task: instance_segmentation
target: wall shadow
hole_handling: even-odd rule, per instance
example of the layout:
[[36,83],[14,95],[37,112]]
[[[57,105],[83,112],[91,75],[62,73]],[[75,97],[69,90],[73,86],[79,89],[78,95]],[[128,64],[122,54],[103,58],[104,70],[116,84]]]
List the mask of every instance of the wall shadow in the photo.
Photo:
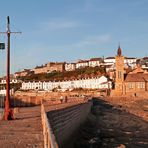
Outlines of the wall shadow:
[[12,108],[17,107],[32,107],[38,105],[33,102],[29,102],[21,99],[22,98],[17,98],[11,97],[11,107],[14,107]]
[[147,135],[148,127],[148,122],[142,119],[142,118],[128,112],[120,106],[114,106],[105,101],[100,98],[93,98],[93,106],[90,114],[87,121],[82,125],[80,127],[78,133],[75,134],[71,144],[67,143],[68,144],[64,147],[67,148],[98,148],[114,148],[118,147],[135,148],[147,148],[148,146],[148,133]]
[[[58,106],[54,106],[56,107],[56,110],[55,110],[48,112],[47,113],[48,118],[50,122],[50,124],[54,134],[59,147],[60,148],[66,148],[65,145],[66,144],[72,141],[73,137],[77,132],[79,128],[81,123],[84,123],[86,119],[88,114],[90,111],[92,103],[91,101],[86,102],[88,103],[79,104],[75,104],[68,106],[67,107],[66,103],[59,104],[59,105],[60,108],[58,110]],[[63,106],[63,108],[60,107],[61,106]]]
[[[12,108],[17,107],[31,107],[39,105],[40,104],[36,104],[36,99],[34,98],[30,101],[28,101],[22,98],[18,98],[14,97],[11,96],[10,101],[10,105]],[[1,97],[0,100],[0,108],[4,108],[5,106],[5,97]]]

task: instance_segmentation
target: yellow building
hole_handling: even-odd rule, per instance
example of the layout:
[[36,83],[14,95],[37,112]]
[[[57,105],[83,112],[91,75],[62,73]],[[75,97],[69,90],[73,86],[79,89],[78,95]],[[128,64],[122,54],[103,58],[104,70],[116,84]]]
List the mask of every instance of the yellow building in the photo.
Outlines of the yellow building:
[[115,86],[115,90],[120,93],[121,92],[123,92],[124,88],[123,89],[124,77],[124,56],[122,56],[122,51],[120,47],[121,46],[119,46],[116,57],[115,56],[116,66],[116,73]]
[[148,96],[148,72],[146,72],[143,70],[142,70],[140,66],[136,66],[138,67],[132,71],[128,73],[125,73],[124,68],[124,56],[122,55],[122,51],[120,47],[120,45],[117,51],[117,54],[115,58],[116,62],[116,68],[115,89],[113,90],[112,91],[111,95],[114,96],[144,96]]

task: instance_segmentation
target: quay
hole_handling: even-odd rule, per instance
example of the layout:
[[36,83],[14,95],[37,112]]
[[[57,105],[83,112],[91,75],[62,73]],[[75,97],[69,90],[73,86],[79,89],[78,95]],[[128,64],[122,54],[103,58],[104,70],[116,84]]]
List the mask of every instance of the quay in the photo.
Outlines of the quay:
[[14,120],[5,121],[1,120],[0,123],[0,147],[3,148],[55,148],[62,147],[70,138],[75,131],[79,128],[80,124],[84,123],[91,109],[92,103],[90,99],[82,97],[83,98],[77,97],[71,97],[66,100],[67,101],[62,101],[62,102],[59,100],[55,102],[48,100],[43,100],[41,101],[41,105],[39,105],[32,107],[23,107],[15,108],[14,111]]
[[33,107],[19,108],[19,112],[17,113],[15,113],[15,120],[4,121],[0,121],[0,147],[3,148],[43,148],[43,134],[41,120],[41,110],[40,106],[37,106]]

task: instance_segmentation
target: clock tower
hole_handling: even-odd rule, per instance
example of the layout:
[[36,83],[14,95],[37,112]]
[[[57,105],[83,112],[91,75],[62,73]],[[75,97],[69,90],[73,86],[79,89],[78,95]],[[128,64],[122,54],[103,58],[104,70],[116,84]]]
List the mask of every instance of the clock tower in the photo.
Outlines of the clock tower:
[[116,72],[115,87],[116,92],[117,91],[121,91],[123,94],[123,89],[124,75],[124,56],[122,56],[122,49],[120,48],[120,44],[117,51],[117,54],[115,58],[116,66]]

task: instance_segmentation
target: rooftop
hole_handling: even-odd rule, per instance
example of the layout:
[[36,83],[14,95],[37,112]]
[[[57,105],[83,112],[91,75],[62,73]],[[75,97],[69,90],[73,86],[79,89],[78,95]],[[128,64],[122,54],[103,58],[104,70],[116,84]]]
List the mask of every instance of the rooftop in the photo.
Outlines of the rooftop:
[[125,82],[143,82],[148,81],[148,74],[142,73],[135,73],[131,74],[127,74],[125,77]]

